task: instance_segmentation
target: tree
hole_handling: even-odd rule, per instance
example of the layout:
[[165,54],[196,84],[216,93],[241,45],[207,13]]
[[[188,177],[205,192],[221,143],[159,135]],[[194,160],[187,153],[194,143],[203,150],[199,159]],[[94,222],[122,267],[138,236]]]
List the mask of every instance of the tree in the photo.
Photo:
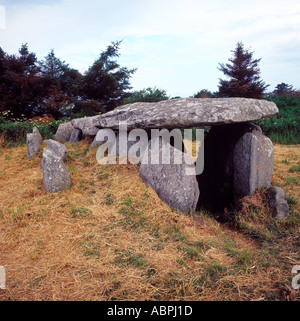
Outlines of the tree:
[[273,92],[274,95],[277,96],[291,96],[295,91],[292,85],[289,85],[285,83],[281,83],[276,86],[274,91]]
[[6,106],[5,100],[6,92],[6,85],[5,80],[6,73],[8,69],[7,60],[7,55],[0,46],[0,112],[5,110]]
[[44,85],[48,87],[56,87],[58,91],[65,94],[69,96],[74,96],[78,95],[79,89],[82,79],[82,75],[75,69],[70,68],[68,64],[56,57],[53,48],[50,53],[46,56],[44,61],[39,62],[41,72],[41,76],[44,81]]
[[59,82],[60,78],[68,67],[68,65],[63,62],[55,56],[54,50],[52,49],[49,54],[45,57],[45,60],[40,62],[40,64],[42,76],[52,82],[52,84],[57,83]]
[[203,89],[201,90],[196,94],[192,97],[195,98],[212,98],[216,96],[211,92],[206,89]]
[[19,118],[23,115],[28,116],[32,115],[38,107],[41,100],[41,91],[40,93],[41,80],[39,76],[39,68],[37,65],[37,59],[34,53],[29,52],[27,44],[23,44],[19,50],[19,55],[7,55],[1,48],[0,53],[1,85],[1,110],[10,110],[13,117]]
[[114,58],[120,56],[119,49],[121,41],[117,42],[113,42],[108,46],[106,50],[101,53],[100,56],[88,70],[83,77],[83,86],[81,92],[83,99],[93,99],[99,101],[105,107],[107,111],[111,110],[123,103],[124,98],[129,96],[127,90],[131,89],[129,81],[131,76],[137,69],[128,69],[125,67],[121,67]]
[[155,88],[157,87],[151,88],[150,87],[145,89],[138,91],[133,92],[130,97],[129,97],[124,100],[124,104],[129,104],[137,102],[158,102],[164,100],[168,100],[169,98],[167,95],[166,91],[161,89]]
[[39,63],[43,85],[44,96],[43,103],[40,108],[40,113],[50,113],[55,117],[59,119],[62,115],[60,110],[68,105],[73,101],[76,101],[79,94],[82,78],[82,76],[77,70],[70,68],[68,64],[56,57],[53,48],[45,58],[46,59]]
[[253,59],[253,53],[245,49],[242,42],[238,42],[236,48],[233,52],[233,57],[229,59],[230,63],[224,64],[219,64],[220,66],[218,69],[223,72],[226,76],[230,78],[229,81],[220,79],[219,91],[218,95],[222,97],[234,97],[257,98],[262,98],[265,89],[270,85],[266,85],[260,78],[260,70],[258,65],[261,59]]

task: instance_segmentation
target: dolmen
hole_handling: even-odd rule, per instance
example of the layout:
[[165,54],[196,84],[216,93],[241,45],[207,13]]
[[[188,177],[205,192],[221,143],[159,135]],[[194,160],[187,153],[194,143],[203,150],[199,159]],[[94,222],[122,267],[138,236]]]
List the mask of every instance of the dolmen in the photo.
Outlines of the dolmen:
[[[264,135],[260,127],[251,122],[277,114],[279,111],[275,103],[263,100],[240,98],[181,98],[152,103],[137,103],[121,106],[105,114],[73,120],[68,126],[68,139],[76,133],[76,139],[87,137],[94,138],[92,146],[100,146],[108,142],[103,138],[107,133],[116,132],[116,141],[112,149],[119,157],[122,153],[124,138],[120,130],[126,130],[129,138],[134,130],[143,129],[148,138],[148,146],[140,148],[140,176],[147,186],[151,186],[162,200],[172,208],[187,213],[195,210],[199,205],[207,203],[217,204],[237,196],[252,196],[259,187],[270,187],[273,172],[274,152],[271,140]],[[164,139],[163,135],[151,135],[163,130],[180,130],[203,127],[204,126],[212,127],[204,140],[200,142],[200,150],[198,160],[193,160],[187,153],[183,144],[183,148],[171,140]],[[204,166],[200,173],[196,166],[200,156],[204,160]],[[163,162],[165,150],[169,150],[172,155],[167,163]],[[126,122],[126,129],[121,129],[120,124]],[[132,146],[133,139],[128,139],[128,146]],[[158,146],[153,153],[153,146]],[[150,158],[155,158],[154,163]]]

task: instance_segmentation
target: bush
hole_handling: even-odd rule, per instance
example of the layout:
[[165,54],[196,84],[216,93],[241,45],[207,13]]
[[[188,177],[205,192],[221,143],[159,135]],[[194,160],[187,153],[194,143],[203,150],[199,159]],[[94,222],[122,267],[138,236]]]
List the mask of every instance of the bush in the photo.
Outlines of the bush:
[[36,121],[23,121],[19,120],[13,121],[4,120],[3,118],[0,118],[0,136],[4,137],[5,144],[15,143],[19,143],[21,144],[26,142],[26,134],[32,132],[33,127],[37,127],[40,133],[44,139],[49,139],[54,136],[56,132],[58,127],[64,121],[59,121],[53,120],[49,122],[45,123],[41,123]]
[[124,99],[124,104],[131,104],[137,102],[158,102],[164,100],[168,100],[169,98],[166,91],[155,87],[153,88],[148,88],[138,91],[133,92],[129,98]]
[[265,134],[271,138],[274,143],[291,144],[300,144],[300,98],[294,97],[280,96],[275,98],[267,98],[267,100],[275,102],[279,109],[279,114],[268,118],[262,119],[256,122],[262,129]]

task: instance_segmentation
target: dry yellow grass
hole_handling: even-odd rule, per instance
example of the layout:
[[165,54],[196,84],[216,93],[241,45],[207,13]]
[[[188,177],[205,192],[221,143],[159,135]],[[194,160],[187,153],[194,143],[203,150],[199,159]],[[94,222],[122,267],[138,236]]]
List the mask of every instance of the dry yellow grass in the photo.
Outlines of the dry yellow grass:
[[[208,213],[202,212],[193,217],[184,215],[171,209],[160,200],[151,188],[146,188],[139,176],[137,166],[127,165],[99,166],[96,161],[96,150],[89,150],[85,142],[76,145],[68,144],[69,154],[66,164],[72,176],[73,185],[71,190],[55,194],[45,194],[42,185],[42,174],[39,169],[41,156],[33,161],[29,161],[26,156],[26,146],[0,149],[0,264],[6,268],[6,290],[0,290],[0,300],[132,300],[136,301],[151,300],[264,300],[296,299],[300,296],[290,288],[291,276],[290,271],[293,264],[300,263],[297,251],[275,256],[250,235],[227,224],[220,224]],[[295,180],[287,182],[286,176],[299,178],[299,173],[288,173],[290,166],[299,162],[300,146],[285,147],[277,145],[275,149],[276,156],[274,178],[274,183],[282,185],[289,195],[299,200],[299,184]],[[298,204],[293,210],[299,214]],[[288,159],[288,164],[281,160]]]

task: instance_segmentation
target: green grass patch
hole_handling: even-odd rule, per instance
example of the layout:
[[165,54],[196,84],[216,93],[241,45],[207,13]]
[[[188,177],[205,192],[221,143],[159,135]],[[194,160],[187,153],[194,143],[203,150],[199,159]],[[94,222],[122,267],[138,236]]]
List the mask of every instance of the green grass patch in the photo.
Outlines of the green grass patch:
[[114,262],[119,265],[123,267],[126,266],[131,266],[137,268],[143,268],[149,265],[147,261],[142,254],[140,254],[136,253],[134,249],[129,249],[126,251],[121,251],[117,248],[115,251],[116,256]]
[[300,172],[300,163],[297,165],[293,165],[289,170],[290,173]]

